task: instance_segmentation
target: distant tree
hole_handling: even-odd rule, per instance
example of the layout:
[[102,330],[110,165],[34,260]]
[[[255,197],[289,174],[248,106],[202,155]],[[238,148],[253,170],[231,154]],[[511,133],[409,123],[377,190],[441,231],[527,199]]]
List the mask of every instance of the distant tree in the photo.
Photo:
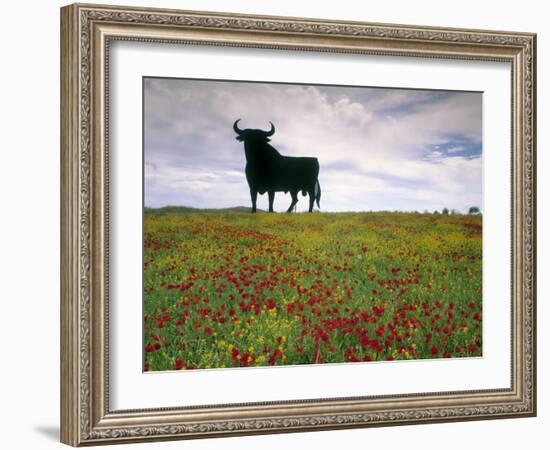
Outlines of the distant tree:
[[449,209],[447,208],[443,208],[442,213],[444,215],[448,215],[449,213]]
[[439,212],[438,210],[434,210],[433,214],[437,214],[438,216]]
[[468,214],[480,214],[480,210],[479,207],[475,206],[473,206],[469,208]]

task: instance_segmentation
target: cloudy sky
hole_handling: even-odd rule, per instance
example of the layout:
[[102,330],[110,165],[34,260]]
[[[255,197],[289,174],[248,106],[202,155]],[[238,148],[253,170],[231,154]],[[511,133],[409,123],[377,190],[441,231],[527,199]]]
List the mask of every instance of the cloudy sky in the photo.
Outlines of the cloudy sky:
[[[270,143],[286,156],[316,156],[320,163],[321,207],[323,211],[440,210],[445,207],[465,212],[471,206],[482,206],[482,93],[401,89],[258,83],[173,79],[144,78],[144,203],[148,208],[175,205],[203,208],[249,207],[251,203],[244,171],[245,159],[243,143],[237,141],[232,127],[235,120],[242,117],[239,127],[269,129],[269,120],[277,127]],[[276,193],[275,210],[286,210],[291,201],[290,194]],[[308,200],[300,195],[297,210],[307,210]],[[258,208],[267,209],[267,194],[258,197]]]

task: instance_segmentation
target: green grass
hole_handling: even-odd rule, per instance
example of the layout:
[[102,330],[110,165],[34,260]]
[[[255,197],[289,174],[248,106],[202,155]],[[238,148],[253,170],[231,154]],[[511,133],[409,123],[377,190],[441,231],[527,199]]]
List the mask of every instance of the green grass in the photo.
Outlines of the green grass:
[[246,211],[146,210],[144,224],[144,340],[145,370],[162,370],[346,362],[472,356],[481,356],[482,256],[481,216],[392,213],[251,214]]

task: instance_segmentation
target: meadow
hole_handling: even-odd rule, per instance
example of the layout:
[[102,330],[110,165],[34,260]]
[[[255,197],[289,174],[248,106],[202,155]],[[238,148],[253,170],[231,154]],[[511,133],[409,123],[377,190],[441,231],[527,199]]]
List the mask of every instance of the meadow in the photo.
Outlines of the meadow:
[[278,214],[238,212],[207,212],[165,209],[146,210],[144,218],[144,257],[143,338],[145,371],[356,362],[482,356],[482,217],[478,215],[453,215],[406,213],[320,213]]

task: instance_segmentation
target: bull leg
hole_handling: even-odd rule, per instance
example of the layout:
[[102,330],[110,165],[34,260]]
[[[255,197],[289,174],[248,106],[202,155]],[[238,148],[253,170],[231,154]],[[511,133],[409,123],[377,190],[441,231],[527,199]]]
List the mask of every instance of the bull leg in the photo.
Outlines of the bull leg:
[[313,207],[315,198],[315,190],[314,188],[310,188],[308,191],[309,197],[309,211],[310,213],[313,211]]
[[273,212],[273,205],[274,201],[275,193],[274,191],[268,191],[269,205],[269,212]]
[[289,213],[291,213],[294,207],[298,201],[298,192],[296,191],[291,191],[292,201],[291,205],[290,206],[287,211]]
[[252,204],[252,211],[250,212],[255,213],[256,211],[257,193],[257,191],[253,189],[250,189],[251,198]]

